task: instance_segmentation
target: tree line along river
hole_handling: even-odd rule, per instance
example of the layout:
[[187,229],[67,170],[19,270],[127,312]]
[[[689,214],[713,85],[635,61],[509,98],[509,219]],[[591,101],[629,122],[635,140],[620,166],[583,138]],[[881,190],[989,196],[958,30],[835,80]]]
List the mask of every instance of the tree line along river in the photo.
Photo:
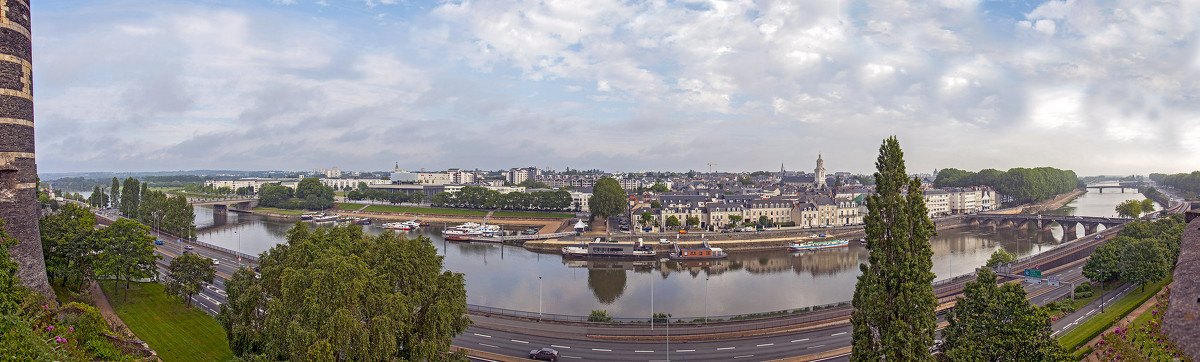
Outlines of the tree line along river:
[[[858,265],[867,260],[867,250],[856,243],[844,248],[798,253],[777,251],[730,252],[728,259],[713,261],[653,261],[567,260],[556,254],[535,253],[519,246],[491,244],[446,242],[440,235],[441,225],[434,224],[408,235],[427,235],[445,258],[445,268],[465,275],[469,304],[498,308],[552,314],[587,315],[593,310],[604,310],[614,317],[648,317],[651,312],[651,291],[653,287],[654,310],[684,318],[759,313],[847,301],[851,298],[859,271]],[[970,272],[984,263],[993,251],[1001,247],[1020,258],[1055,247],[1062,242],[1063,231],[1057,226],[1046,232],[968,227],[940,230],[931,241],[934,257],[933,270],[939,280]],[[286,232],[295,222],[248,214],[214,214],[211,208],[196,207],[198,237],[201,241],[250,254],[258,254],[285,240]],[[1079,197],[1053,213],[1089,216],[1113,216],[1115,205],[1126,200],[1144,198],[1135,191],[1098,193],[1094,191]],[[363,227],[370,233],[376,234],[386,231],[371,224]]]

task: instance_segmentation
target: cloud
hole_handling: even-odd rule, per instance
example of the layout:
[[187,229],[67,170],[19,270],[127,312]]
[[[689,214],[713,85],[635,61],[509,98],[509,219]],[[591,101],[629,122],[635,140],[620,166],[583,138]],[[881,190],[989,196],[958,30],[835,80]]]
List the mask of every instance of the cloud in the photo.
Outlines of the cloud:
[[[42,171],[195,169],[200,168],[297,169],[338,166],[343,169],[384,169],[399,161],[405,169],[502,168],[531,165],[618,170],[704,169],[711,160],[725,170],[773,169],[777,163],[809,164],[817,152],[836,155],[832,169],[869,172],[879,140],[894,133],[902,137],[912,169],[1056,166],[1076,169],[1079,173],[1176,172],[1196,167],[1178,154],[1195,149],[1184,137],[1200,116],[1195,100],[1200,59],[1196,44],[1198,7],[1190,3],[1047,1],[1016,12],[978,1],[882,1],[859,4],[731,1],[706,3],[535,0],[451,1],[429,4],[374,0],[330,6],[288,0],[269,5],[203,3],[186,5],[134,1],[33,9],[40,28],[35,34],[39,161]],[[1098,155],[1119,153],[1130,157],[1047,157],[1064,153]],[[71,151],[76,144],[96,150],[83,154]]]

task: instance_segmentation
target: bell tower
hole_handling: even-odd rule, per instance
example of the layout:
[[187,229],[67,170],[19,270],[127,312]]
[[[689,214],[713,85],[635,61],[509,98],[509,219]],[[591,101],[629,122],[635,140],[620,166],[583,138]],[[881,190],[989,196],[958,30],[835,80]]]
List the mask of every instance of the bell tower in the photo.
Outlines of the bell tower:
[[816,167],[814,170],[814,183],[816,187],[820,188],[825,186],[826,175],[826,171],[824,167],[824,162],[820,154],[816,162]]

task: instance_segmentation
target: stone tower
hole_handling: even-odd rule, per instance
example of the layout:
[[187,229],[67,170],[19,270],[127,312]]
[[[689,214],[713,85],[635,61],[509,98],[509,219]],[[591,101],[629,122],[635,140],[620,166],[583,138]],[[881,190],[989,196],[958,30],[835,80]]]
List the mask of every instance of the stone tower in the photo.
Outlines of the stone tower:
[[816,187],[820,188],[825,186],[826,175],[826,171],[823,165],[823,160],[820,154],[816,162],[816,167],[814,171],[814,183]]
[[36,197],[36,168],[34,154],[34,110],[32,98],[32,66],[29,0],[0,0],[0,220],[6,222],[4,228],[9,235],[19,240],[19,244],[9,247],[12,257],[19,264],[18,275],[22,284],[51,297],[53,293],[47,280],[38,225],[41,210]]

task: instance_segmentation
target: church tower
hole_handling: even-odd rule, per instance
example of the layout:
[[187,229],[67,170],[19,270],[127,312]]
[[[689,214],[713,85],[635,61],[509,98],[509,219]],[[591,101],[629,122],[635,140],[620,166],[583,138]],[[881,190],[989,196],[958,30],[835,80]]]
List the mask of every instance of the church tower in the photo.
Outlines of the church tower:
[[816,187],[821,188],[825,186],[826,175],[826,171],[823,164],[824,164],[823,160],[820,153],[816,162],[816,167],[814,171],[814,183]]

